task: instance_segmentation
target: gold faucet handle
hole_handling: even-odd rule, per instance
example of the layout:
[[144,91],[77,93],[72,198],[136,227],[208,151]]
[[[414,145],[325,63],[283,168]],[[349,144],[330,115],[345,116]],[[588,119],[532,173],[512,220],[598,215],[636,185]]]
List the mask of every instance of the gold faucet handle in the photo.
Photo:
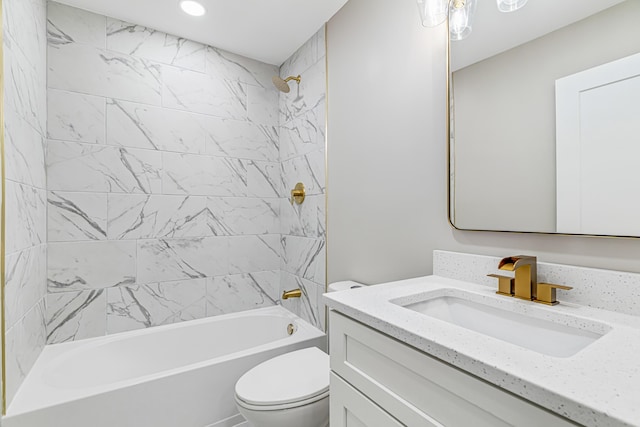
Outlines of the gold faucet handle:
[[486,276],[498,279],[498,291],[495,292],[500,295],[513,296],[514,294],[514,289],[515,279],[511,277],[495,274],[489,274]]
[[291,197],[290,201],[293,206],[294,202],[298,204],[302,204],[304,202],[306,194],[305,188],[303,184],[304,183],[298,182],[295,186],[291,191]]
[[572,287],[568,286],[546,283],[537,283],[537,298],[533,301],[539,303],[550,305],[555,305],[559,303],[556,299],[556,289],[567,290],[573,289]]

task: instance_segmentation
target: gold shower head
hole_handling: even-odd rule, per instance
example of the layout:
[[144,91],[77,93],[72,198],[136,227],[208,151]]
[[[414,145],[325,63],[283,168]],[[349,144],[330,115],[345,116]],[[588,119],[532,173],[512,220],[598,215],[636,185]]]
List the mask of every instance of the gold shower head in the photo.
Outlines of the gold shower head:
[[289,81],[294,80],[299,84],[301,80],[301,76],[299,75],[297,76],[290,76],[285,79],[283,79],[278,76],[274,76],[272,77],[272,81],[275,87],[282,92],[286,93],[290,93],[290,88],[288,84]]

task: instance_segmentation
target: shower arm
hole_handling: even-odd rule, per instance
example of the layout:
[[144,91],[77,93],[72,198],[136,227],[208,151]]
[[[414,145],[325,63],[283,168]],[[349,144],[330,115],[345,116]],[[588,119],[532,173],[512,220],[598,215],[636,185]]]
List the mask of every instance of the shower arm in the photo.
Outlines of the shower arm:
[[301,80],[301,75],[296,76],[298,77],[290,76],[283,80],[286,82],[290,82],[288,81],[294,80],[299,84]]

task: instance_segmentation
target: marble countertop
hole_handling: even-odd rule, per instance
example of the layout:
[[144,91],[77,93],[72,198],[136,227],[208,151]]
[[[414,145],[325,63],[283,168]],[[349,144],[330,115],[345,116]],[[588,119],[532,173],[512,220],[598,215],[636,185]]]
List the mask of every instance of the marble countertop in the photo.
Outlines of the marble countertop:
[[[324,300],[329,307],[407,344],[580,424],[596,427],[640,426],[640,317],[568,303],[562,303],[553,307],[496,295],[494,289],[482,285],[436,276],[423,277],[339,292],[324,294]],[[527,313],[558,323],[576,327],[596,324],[609,332],[571,357],[553,357],[457,326],[405,308],[390,301],[402,299],[402,305],[422,300],[425,293],[451,288],[463,290],[485,300],[489,297],[495,306],[516,312]]]

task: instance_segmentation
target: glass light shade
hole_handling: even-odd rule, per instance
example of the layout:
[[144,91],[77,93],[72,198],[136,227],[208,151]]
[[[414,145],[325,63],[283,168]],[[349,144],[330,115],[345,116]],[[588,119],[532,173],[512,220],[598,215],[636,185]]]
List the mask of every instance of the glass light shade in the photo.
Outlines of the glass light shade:
[[497,6],[499,11],[504,12],[511,12],[517,10],[521,8],[526,4],[528,0],[497,0]]
[[417,0],[417,2],[420,14],[422,25],[426,27],[434,27],[444,23],[448,16],[448,6],[449,0]]
[[472,22],[476,6],[476,0],[452,0],[452,4],[449,13],[449,22],[450,40],[455,41],[461,40],[469,36],[472,30]]

